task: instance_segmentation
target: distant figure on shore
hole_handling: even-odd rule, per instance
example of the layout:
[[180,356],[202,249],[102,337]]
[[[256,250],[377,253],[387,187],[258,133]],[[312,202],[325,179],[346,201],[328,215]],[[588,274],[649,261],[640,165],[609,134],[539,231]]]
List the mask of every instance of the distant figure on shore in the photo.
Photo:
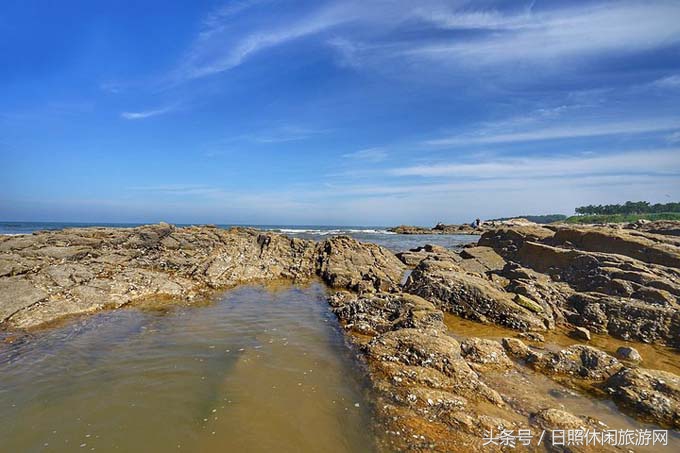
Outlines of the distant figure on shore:
[[482,222],[481,221],[479,218],[477,218],[474,223],[474,227],[477,228],[479,228],[480,227]]

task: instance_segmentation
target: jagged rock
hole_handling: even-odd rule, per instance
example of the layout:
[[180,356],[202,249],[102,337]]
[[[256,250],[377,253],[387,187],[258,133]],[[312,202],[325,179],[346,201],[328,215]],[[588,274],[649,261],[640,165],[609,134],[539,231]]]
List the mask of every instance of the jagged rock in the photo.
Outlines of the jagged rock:
[[582,324],[591,330],[604,333],[626,340],[634,340],[649,343],[676,345],[680,344],[680,311],[675,308],[647,304],[637,300],[603,295],[595,293],[577,293],[570,297],[569,301],[578,314],[574,320]]
[[628,408],[636,414],[654,422],[677,429],[680,428],[680,377],[672,373],[655,370],[648,370],[637,368],[624,368],[607,380],[605,387],[617,404]]
[[452,261],[437,261],[428,259],[419,264],[409,277],[404,288],[406,292],[418,295],[432,302],[437,306],[449,312],[471,319],[483,322],[493,322],[520,330],[545,330],[545,325],[542,319],[532,312],[514,302],[513,296],[494,284],[489,280],[465,272]]
[[345,236],[338,236],[327,240],[319,245],[318,273],[330,286],[338,288],[346,288],[360,292],[367,291],[371,292],[388,290],[398,288],[404,269],[403,264],[388,250],[373,244],[365,244]]
[[244,228],[221,229],[214,227],[197,227],[177,228],[166,223],[132,228],[87,228],[45,232],[4,238],[0,243],[0,322],[18,327],[33,327],[67,315],[89,312],[105,308],[116,308],[133,302],[155,298],[194,298],[212,289],[232,286],[240,283],[278,279],[304,281],[318,275],[330,286],[358,291],[374,291],[398,287],[404,267],[391,252],[374,244],[364,244],[347,237],[334,237],[320,243],[287,237],[283,235]]
[[531,298],[548,311],[546,318],[552,318],[557,323],[568,321],[598,332],[604,332],[619,338],[674,345],[680,341],[680,306],[677,301],[680,294],[680,272],[674,267],[675,257],[680,257],[680,241],[674,238],[646,233],[603,227],[557,227],[554,236],[549,229],[501,229],[486,232],[480,240],[480,244],[488,245],[510,262],[498,273],[509,280],[503,289]]
[[635,348],[631,347],[626,347],[622,346],[617,349],[616,355],[619,359],[624,360],[631,362],[638,363],[642,361],[642,358],[639,352]]

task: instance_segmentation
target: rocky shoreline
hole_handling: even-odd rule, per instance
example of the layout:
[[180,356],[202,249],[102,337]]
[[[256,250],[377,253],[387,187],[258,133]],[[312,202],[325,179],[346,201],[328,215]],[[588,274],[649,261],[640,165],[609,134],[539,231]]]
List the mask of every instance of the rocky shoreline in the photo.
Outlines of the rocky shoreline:
[[401,225],[394,227],[388,228],[388,231],[399,234],[414,235],[478,235],[491,230],[501,227],[518,227],[531,225],[535,225],[534,223],[522,218],[500,221],[488,221],[482,222],[477,225],[473,223],[467,224],[449,224],[439,223],[433,227],[427,227],[408,225]]
[[[603,424],[596,419],[579,417],[542,401],[539,394],[519,402],[511,390],[512,376],[527,367],[569,387],[611,399],[625,412],[639,419],[675,429],[680,429],[680,377],[670,372],[640,368],[633,348],[622,348],[619,359],[584,343],[593,331],[632,341],[680,346],[680,275],[678,238],[668,235],[610,228],[547,228],[531,226],[494,229],[483,234],[478,244],[457,253],[431,245],[399,254],[401,260],[414,269],[399,293],[358,296],[340,292],[330,302],[368,366],[378,396],[378,414],[388,428],[385,441],[391,449],[417,451],[428,449],[483,451],[482,432],[504,429],[596,429]],[[494,323],[518,330],[518,334],[501,342],[471,337],[460,343],[450,337],[442,320],[444,311],[484,323]],[[542,348],[542,333],[557,327],[572,327],[577,344],[556,352]],[[491,377],[501,371],[503,375],[501,382]],[[528,339],[530,346],[516,336]]]
[[217,290],[245,283],[282,279],[298,282],[320,277],[331,288],[342,288],[360,292],[379,289],[390,290],[398,285],[404,266],[392,253],[376,245],[360,243],[348,237],[335,237],[319,243],[246,228],[220,229],[212,226],[177,228],[167,223],[133,228],[87,228],[42,232],[26,235],[0,237],[0,326],[24,328],[36,327],[66,316],[114,308],[149,299],[193,299]]
[[[375,410],[382,434],[380,441],[387,451],[491,451],[502,447],[484,446],[484,433],[506,429],[604,429],[600,419],[576,415],[528,388],[526,397],[521,395],[529,370],[567,387],[609,399],[635,418],[666,428],[680,429],[680,377],[668,371],[644,369],[644,357],[636,357],[634,348],[613,356],[586,344],[591,332],[651,344],[680,348],[680,242],[677,225],[667,223],[634,228],[515,225],[489,228],[475,245],[456,252],[433,245],[395,254],[381,247],[341,236],[315,242],[244,228],[224,230],[209,226],[181,228],[163,224],[128,229],[86,228],[0,238],[0,327],[7,329],[37,327],[66,316],[122,306],[151,298],[188,299],[237,284],[279,279],[301,282],[318,278],[337,291],[328,301],[367,370],[376,397]],[[500,341],[474,337],[455,340],[444,322],[445,311],[484,324],[497,324],[518,332]],[[543,334],[558,328],[572,330],[575,344],[557,351],[543,347]]]

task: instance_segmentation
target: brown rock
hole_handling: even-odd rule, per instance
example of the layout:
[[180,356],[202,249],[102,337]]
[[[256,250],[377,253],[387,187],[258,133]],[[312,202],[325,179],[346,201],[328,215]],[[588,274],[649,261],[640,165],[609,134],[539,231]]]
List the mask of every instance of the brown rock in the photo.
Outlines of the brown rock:
[[505,369],[513,367],[513,362],[508,358],[502,345],[497,341],[478,338],[468,338],[460,344],[462,354],[464,358],[472,368],[478,371],[483,371],[495,369]]
[[374,244],[363,244],[346,237],[335,237],[321,243],[289,238],[284,235],[245,228],[220,229],[212,227],[177,228],[166,223],[132,228],[87,228],[45,232],[11,237],[0,242],[0,322],[20,327],[33,327],[63,316],[116,307],[141,300],[182,298],[190,299],[214,288],[222,288],[246,282],[279,279],[302,281],[318,275],[331,286],[359,291],[374,291],[398,287],[404,267],[391,252]]
[[578,327],[577,325],[570,333],[571,336],[578,339],[586,341],[590,341],[591,339],[591,334],[589,330],[583,327]]
[[545,325],[542,319],[530,311],[514,302],[513,296],[483,277],[466,273],[454,263],[430,260],[422,261],[409,277],[404,288],[407,292],[418,295],[432,302],[441,309],[471,319],[483,322],[493,322],[520,330],[545,330]]
[[614,400],[618,404],[631,410],[637,415],[659,424],[677,429],[680,428],[680,377],[672,373],[655,370],[648,370],[637,368],[624,368],[609,378],[605,385]]
[[486,271],[495,270],[500,270],[504,268],[507,262],[490,247],[477,246],[475,247],[469,247],[465,248],[460,252],[460,256],[466,260],[472,259],[480,263]]

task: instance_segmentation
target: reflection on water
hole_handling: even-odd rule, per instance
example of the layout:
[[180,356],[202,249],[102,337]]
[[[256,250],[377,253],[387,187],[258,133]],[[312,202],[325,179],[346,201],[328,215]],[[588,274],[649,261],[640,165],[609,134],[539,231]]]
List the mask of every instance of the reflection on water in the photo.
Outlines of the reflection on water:
[[4,451],[72,451],[76,450],[164,452],[171,451],[223,452],[228,451],[371,451],[373,445],[365,386],[325,301],[324,287],[316,284],[305,288],[287,286],[282,288],[244,287],[228,292],[217,303],[196,307],[179,307],[169,310],[121,310],[89,317],[40,334],[26,341],[0,347],[0,437]]

